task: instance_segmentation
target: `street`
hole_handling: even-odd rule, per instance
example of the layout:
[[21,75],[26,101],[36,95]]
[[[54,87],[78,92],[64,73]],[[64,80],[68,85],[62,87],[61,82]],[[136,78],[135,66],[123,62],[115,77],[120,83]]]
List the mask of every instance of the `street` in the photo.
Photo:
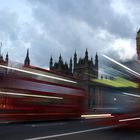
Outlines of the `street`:
[[92,139],[97,140],[95,139],[102,140],[124,140],[122,139],[131,140],[139,140],[140,138],[140,130],[132,130],[118,129],[117,126],[94,126],[94,121],[87,120],[81,119],[77,119],[79,120],[56,121],[44,122],[31,122],[7,123],[1,123],[0,126],[0,140],[42,140],[46,139],[57,140],[90,140]]

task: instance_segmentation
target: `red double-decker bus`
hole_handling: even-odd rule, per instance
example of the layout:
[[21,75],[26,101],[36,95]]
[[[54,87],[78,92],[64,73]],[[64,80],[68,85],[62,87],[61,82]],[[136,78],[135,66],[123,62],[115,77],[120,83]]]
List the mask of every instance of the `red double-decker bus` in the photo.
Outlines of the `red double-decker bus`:
[[82,113],[84,113],[85,109],[86,95],[85,91],[81,88],[79,86],[76,80],[71,77],[67,77],[61,74],[61,75],[50,71],[35,67],[31,66],[27,67],[21,66],[17,68],[10,67],[2,65],[0,65],[0,120],[15,120],[13,121],[20,120],[43,120],[58,119],[73,118],[80,117]]

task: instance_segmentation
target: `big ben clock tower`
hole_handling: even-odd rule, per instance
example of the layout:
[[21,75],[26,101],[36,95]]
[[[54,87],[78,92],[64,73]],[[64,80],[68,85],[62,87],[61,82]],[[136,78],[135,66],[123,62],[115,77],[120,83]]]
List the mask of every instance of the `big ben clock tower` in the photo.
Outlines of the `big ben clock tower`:
[[137,51],[137,59],[140,60],[140,29],[139,29],[136,36],[136,46],[137,48],[136,47]]

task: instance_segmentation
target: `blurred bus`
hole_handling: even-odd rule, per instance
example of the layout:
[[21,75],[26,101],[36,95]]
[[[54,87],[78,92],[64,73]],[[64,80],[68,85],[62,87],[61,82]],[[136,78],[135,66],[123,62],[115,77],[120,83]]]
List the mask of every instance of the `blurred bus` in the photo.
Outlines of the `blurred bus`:
[[75,79],[71,77],[67,77],[62,74],[55,73],[47,70],[32,66],[25,67],[25,66],[12,67],[0,65],[0,120],[15,120],[13,121],[20,120],[48,120],[59,119],[76,118],[81,116],[81,114],[85,112],[86,96],[87,96],[84,90],[80,87]]

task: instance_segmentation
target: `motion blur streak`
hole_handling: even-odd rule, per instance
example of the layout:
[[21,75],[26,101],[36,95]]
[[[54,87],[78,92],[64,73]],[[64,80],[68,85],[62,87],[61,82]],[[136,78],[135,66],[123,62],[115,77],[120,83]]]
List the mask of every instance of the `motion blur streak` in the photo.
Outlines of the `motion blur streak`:
[[33,97],[45,98],[58,99],[64,99],[61,97],[56,97],[50,96],[36,95],[27,94],[19,93],[5,92],[1,92],[0,90],[0,94],[11,95],[20,96]]
[[122,93],[129,96],[137,97],[140,98],[140,95],[133,94],[129,93],[124,93],[126,92]]
[[118,121],[120,122],[129,121],[140,120],[140,118],[128,118],[130,119],[124,119]]
[[24,70],[16,68],[6,66],[2,65],[0,65],[0,67],[13,70],[21,72],[35,75],[44,77],[58,80],[72,83],[78,83],[76,82],[71,80],[63,79],[65,78],[60,78],[48,75],[38,73]]
[[101,55],[104,57],[113,62],[126,69],[127,71],[128,69],[128,73],[129,72],[137,77],[139,77],[140,79],[140,74],[133,70],[124,65],[113,59],[105,55]]
[[82,115],[80,116],[87,119],[96,118],[103,118],[114,117],[110,114],[96,114],[92,115]]

